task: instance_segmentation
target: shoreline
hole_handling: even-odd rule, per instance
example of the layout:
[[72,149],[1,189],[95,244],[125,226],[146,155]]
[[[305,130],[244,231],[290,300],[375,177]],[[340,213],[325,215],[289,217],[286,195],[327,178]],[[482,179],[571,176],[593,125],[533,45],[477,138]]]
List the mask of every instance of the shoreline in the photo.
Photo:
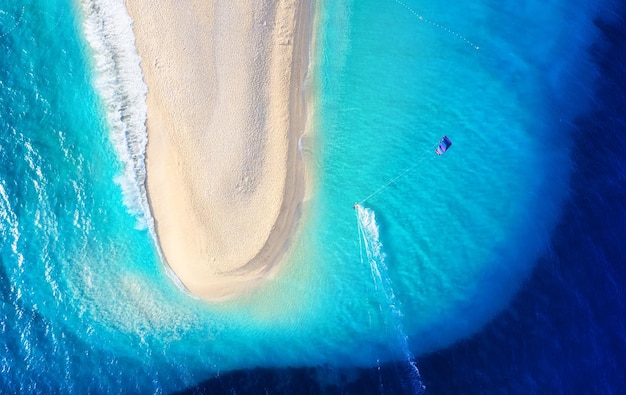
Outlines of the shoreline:
[[[291,0],[261,10],[260,14],[274,18],[267,29],[267,20],[248,21],[245,29],[220,26],[227,11],[249,18],[258,18],[227,6],[201,4],[198,0],[183,10],[171,9],[145,15],[150,3],[142,0],[126,0],[126,8],[132,18],[137,50],[142,60],[141,66],[148,89],[147,102],[148,112],[146,124],[148,132],[146,189],[155,225],[158,246],[168,267],[193,296],[212,301],[233,297],[256,285],[277,269],[295,232],[305,191],[304,163],[299,154],[298,140],[305,131],[307,118],[304,85],[308,70],[314,15],[314,1],[299,2]],[[244,131],[248,137],[226,132],[211,136],[214,141],[226,141],[226,148],[215,160],[202,122],[213,120],[205,115],[221,104],[225,95],[219,92],[220,84],[230,85],[236,99],[245,98],[252,109],[247,113],[238,100],[220,108],[238,116],[225,120],[245,127],[225,129],[230,132]],[[244,55],[242,72],[231,68],[238,65],[237,49],[249,49],[248,42],[261,49],[252,63]],[[228,53],[218,47],[233,38],[219,34],[231,31],[243,43],[233,50],[227,42]],[[166,44],[154,39],[154,30],[164,27],[160,22],[166,22],[174,29],[160,37]],[[181,78],[183,86],[163,84],[168,71]],[[257,184],[252,186],[233,184],[234,177],[223,177],[230,171],[238,172],[239,183],[253,179]],[[230,233],[212,234],[222,225],[233,227]],[[200,86],[194,85],[194,71],[200,71]],[[194,13],[204,15],[189,23],[188,17]],[[210,187],[221,183],[228,192]],[[189,116],[198,116],[203,119],[188,121]],[[251,82],[251,86],[240,85],[241,80]],[[177,122],[186,122],[189,127],[180,127]],[[238,201],[250,202],[250,209]],[[181,50],[188,58],[176,56]],[[258,127],[259,117],[266,122]],[[238,155],[244,163],[231,158]],[[184,112],[191,106],[195,111]],[[182,36],[182,41],[171,40]]]

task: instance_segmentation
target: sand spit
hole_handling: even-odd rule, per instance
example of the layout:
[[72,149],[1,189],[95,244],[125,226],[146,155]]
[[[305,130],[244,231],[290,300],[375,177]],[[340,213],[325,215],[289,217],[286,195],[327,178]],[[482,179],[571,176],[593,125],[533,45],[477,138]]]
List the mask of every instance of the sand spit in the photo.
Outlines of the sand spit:
[[310,2],[293,0],[214,1],[190,0],[183,6],[178,1],[126,0],[127,9],[134,22],[133,29],[147,87],[147,188],[160,246],[168,264],[189,291],[203,299],[214,300],[232,296],[253,285],[268,274],[280,258],[294,229],[304,191],[303,165],[297,151],[297,140],[305,126],[304,99],[301,91],[308,63],[308,50],[312,9]]

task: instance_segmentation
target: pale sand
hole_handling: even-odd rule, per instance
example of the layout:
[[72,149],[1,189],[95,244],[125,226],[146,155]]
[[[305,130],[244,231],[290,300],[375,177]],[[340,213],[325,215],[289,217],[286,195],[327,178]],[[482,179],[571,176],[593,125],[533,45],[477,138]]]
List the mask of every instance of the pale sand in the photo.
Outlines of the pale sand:
[[304,99],[302,89],[307,67],[312,12],[310,1],[286,0],[190,0],[183,2],[157,0],[126,0],[126,6],[133,21],[136,44],[148,90],[147,103],[148,107],[147,188],[160,246],[167,263],[190,292],[204,299],[215,300],[235,295],[267,276],[283,254],[294,230],[304,192],[303,164],[298,152],[298,139],[305,127]]

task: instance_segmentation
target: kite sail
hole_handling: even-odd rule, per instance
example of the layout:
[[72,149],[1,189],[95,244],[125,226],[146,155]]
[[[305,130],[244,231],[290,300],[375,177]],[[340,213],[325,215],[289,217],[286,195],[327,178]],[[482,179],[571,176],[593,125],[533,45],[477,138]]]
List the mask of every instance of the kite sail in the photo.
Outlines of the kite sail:
[[[412,165],[402,171],[402,172],[379,188],[364,199],[359,202],[354,203],[353,209],[357,210],[362,207],[363,203],[381,192],[418,165],[421,162],[426,159],[430,156],[432,151],[428,151],[423,153],[420,157],[418,157]],[[446,136],[444,135],[440,140],[438,144],[434,146],[436,148],[435,151],[439,156],[443,155],[451,146],[452,144],[451,140]]]
[[435,151],[438,155],[442,155],[449,149],[452,144],[451,140],[446,136],[443,136],[440,141]]

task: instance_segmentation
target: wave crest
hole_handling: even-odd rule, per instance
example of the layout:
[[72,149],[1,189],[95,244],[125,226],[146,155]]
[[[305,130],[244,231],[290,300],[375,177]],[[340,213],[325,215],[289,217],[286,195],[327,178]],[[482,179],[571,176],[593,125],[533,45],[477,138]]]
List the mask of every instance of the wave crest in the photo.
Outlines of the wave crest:
[[110,127],[110,137],[123,166],[123,172],[114,180],[122,189],[125,204],[129,212],[137,217],[139,229],[154,229],[145,186],[146,175],[145,156],[147,141],[146,119],[147,115],[146,95],[147,90],[140,65],[141,60],[136,50],[131,18],[128,14],[123,0],[82,0],[81,4],[83,15],[83,25],[86,39],[92,49],[95,62],[96,74],[94,83],[105,104],[107,121]]

